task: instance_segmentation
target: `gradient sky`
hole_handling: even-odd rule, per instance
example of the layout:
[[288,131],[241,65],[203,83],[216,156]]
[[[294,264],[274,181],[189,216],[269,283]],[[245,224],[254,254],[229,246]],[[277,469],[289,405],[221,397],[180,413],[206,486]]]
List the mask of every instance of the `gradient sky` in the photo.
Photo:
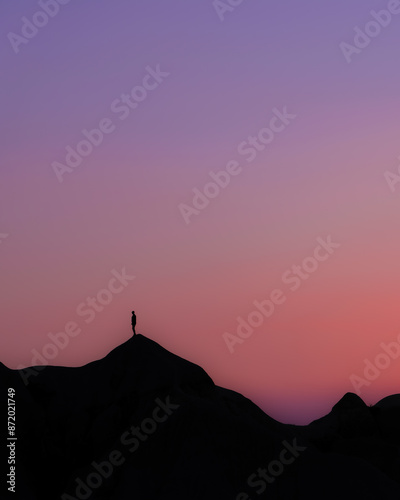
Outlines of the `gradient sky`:
[[[355,26],[363,30],[372,19],[371,9],[399,9],[400,1],[356,0],[290,2],[286,0],[245,1],[219,18],[212,1],[190,2],[152,0],[69,2],[15,52],[9,38],[11,32],[21,36],[24,17],[42,21],[40,3],[22,0],[0,6],[1,112],[0,229],[0,239],[1,321],[1,362],[12,368],[31,364],[34,350],[41,352],[50,341],[48,334],[61,332],[68,322],[76,322],[82,331],[48,363],[75,366],[97,359],[130,337],[130,310],[137,310],[138,331],[204,368],[216,383],[247,395],[271,416],[286,422],[305,423],[326,413],[346,391],[355,392],[350,375],[363,376],[365,358],[373,361],[382,350],[379,343],[396,341],[400,331],[399,301],[400,297],[400,182],[390,189],[384,172],[397,174],[400,154],[399,68],[400,14],[396,14],[370,43],[346,62],[340,43],[354,43]],[[103,118],[110,118],[115,130],[60,183],[51,164],[65,162],[66,146],[75,147],[84,137],[81,130],[97,128]],[[266,300],[273,289],[282,289],[287,300],[230,354],[223,333],[236,334],[238,316],[245,318],[254,310],[253,300]],[[242,171],[186,225],[178,206],[191,203],[196,188],[202,190],[210,180],[209,171],[222,171],[230,160],[237,161]],[[282,282],[283,273],[313,254],[318,238],[330,237],[340,245],[295,292]],[[248,163],[237,146],[269,125],[274,109],[285,109],[297,117]],[[123,270],[135,277],[88,325],[76,308],[108,285],[113,272]],[[158,67],[169,75],[122,121],[110,104],[142,83],[149,69]],[[400,392],[400,359],[393,359],[360,394],[369,405],[389,394]]]

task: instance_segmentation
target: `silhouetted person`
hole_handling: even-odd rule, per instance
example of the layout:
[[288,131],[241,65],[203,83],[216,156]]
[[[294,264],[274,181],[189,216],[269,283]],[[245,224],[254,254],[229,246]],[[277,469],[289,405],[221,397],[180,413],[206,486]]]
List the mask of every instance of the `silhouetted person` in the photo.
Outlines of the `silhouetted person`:
[[136,334],[136,329],[135,331],[136,323],[136,316],[134,311],[132,311],[132,320],[131,318],[132,329],[135,336]]

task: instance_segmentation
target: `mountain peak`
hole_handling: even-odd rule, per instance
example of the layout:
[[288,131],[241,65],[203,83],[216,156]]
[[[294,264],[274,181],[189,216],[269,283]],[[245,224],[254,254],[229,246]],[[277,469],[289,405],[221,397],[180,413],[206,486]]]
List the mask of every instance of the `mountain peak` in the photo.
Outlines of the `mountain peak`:
[[155,342],[140,334],[131,338],[104,357],[81,367],[43,367],[24,385],[18,371],[1,366],[0,383],[3,395],[10,386],[16,390],[18,469],[18,497],[27,500],[125,499],[133,496],[138,500],[160,499],[165,500],[248,500],[259,495],[273,500],[295,498],[309,500],[317,490],[319,498],[382,498],[397,500],[400,496],[400,478],[396,477],[398,449],[393,448],[393,431],[389,437],[374,438],[373,446],[386,460],[376,461],[370,452],[371,428],[375,436],[384,436],[385,409],[380,410],[377,421],[372,411],[368,425],[356,429],[357,440],[352,439],[353,425],[346,425],[346,433],[340,432],[347,420],[340,417],[348,408],[361,407],[370,410],[357,395],[349,393],[342,398],[328,417],[308,426],[299,427],[276,422],[248,399],[233,391],[216,386],[202,368],[170,352]]
[[348,392],[333,406],[332,411],[336,412],[337,411],[349,410],[354,409],[364,409],[368,407],[361,398],[357,395],[353,393]]

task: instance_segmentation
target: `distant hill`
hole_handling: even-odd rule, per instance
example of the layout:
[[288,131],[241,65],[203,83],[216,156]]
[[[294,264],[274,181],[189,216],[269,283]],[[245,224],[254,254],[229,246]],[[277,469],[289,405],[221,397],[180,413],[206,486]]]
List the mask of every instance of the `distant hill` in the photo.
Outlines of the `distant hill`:
[[[217,387],[202,368],[171,353],[142,335],[137,335],[115,349],[102,359],[77,368],[47,366],[43,369],[23,372],[28,379],[27,385],[18,371],[0,365],[0,383],[4,406],[8,387],[16,390],[16,494],[8,492],[3,473],[1,498],[19,498],[25,500],[87,499],[100,500],[242,500],[267,499],[372,500],[400,500],[400,395],[387,398],[370,408],[355,394],[345,394],[328,415],[306,426],[285,425],[272,419],[247,398],[233,391]],[[3,450],[6,446],[6,426],[4,422],[1,427]],[[10,467],[4,462],[3,472]]]

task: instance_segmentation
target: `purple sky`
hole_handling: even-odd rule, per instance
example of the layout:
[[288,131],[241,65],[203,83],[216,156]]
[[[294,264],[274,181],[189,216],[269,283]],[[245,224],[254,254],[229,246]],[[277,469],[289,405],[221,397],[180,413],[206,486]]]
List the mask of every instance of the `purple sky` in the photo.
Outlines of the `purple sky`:
[[[305,422],[326,412],[347,391],[356,392],[353,375],[363,377],[366,359],[373,361],[382,349],[379,344],[398,339],[399,186],[396,182],[399,153],[399,46],[400,2],[369,0],[325,2],[245,1],[219,15],[213,2],[139,1],[44,3],[23,1],[2,4],[0,20],[2,76],[1,95],[0,264],[3,293],[0,309],[3,325],[0,341],[3,362],[12,368],[32,363],[33,351],[43,352],[51,333],[62,331],[68,322],[76,322],[82,331],[48,363],[76,366],[98,358],[129,337],[129,312],[133,308],[138,312],[138,330],[175,352],[203,366],[218,384],[243,392],[273,417],[294,422]],[[284,290],[287,300],[230,351],[225,334],[237,335],[238,316],[247,320],[256,300],[265,300],[275,288]],[[294,292],[282,279],[283,273],[313,256],[319,239],[330,237],[340,246],[309,275]],[[387,367],[360,388],[361,397],[372,403],[389,393],[398,392],[399,363],[392,359]],[[136,278],[97,312],[89,324],[76,311],[88,311],[87,297],[96,297],[123,268]],[[228,184],[200,210],[192,204],[197,188],[201,193],[212,180],[210,172],[226,171],[229,161],[236,165],[237,175],[230,175]],[[85,131],[97,130],[102,122],[108,130],[78,166],[67,165],[67,147],[85,152]],[[23,41],[17,38],[31,21],[47,23]],[[346,59],[343,43],[353,44],[357,29],[375,34],[369,40],[360,35]],[[239,150],[255,147],[252,161]],[[45,7],[54,14],[48,21],[41,13]],[[182,207],[191,207],[190,216],[183,217]],[[271,133],[271,122],[281,129]]]

